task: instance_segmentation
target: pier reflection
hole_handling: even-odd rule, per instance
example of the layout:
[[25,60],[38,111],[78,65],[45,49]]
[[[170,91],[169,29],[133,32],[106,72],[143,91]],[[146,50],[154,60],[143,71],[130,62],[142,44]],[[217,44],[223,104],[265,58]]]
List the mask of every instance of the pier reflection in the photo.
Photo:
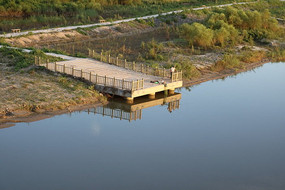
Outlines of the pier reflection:
[[119,119],[124,120],[133,121],[142,119],[142,111],[143,109],[159,105],[165,105],[165,106],[170,113],[175,110],[179,108],[180,104],[181,94],[179,93],[174,93],[176,94],[166,96],[162,93],[157,93],[155,99],[150,99],[146,97],[142,97],[138,98],[135,99],[133,104],[127,104],[125,100],[121,98],[115,98],[108,103],[107,105],[99,107],[92,108],[87,110],[88,114],[92,113]]

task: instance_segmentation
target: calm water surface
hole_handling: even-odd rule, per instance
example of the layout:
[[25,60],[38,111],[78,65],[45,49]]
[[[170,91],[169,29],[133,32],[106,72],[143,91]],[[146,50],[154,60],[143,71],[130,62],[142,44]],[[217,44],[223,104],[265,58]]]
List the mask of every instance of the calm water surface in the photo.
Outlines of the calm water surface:
[[95,190],[144,190],[149,189],[176,190],[221,190],[225,189],[238,190],[285,190],[285,63],[280,63],[266,65],[253,71],[223,80],[207,82],[193,88],[189,91],[185,89],[181,90],[180,108],[169,112],[168,105],[160,105],[143,109],[140,119],[131,122],[97,114],[89,114],[85,112],[63,115],[31,123],[20,123],[13,127],[0,129],[0,190],[7,190]]

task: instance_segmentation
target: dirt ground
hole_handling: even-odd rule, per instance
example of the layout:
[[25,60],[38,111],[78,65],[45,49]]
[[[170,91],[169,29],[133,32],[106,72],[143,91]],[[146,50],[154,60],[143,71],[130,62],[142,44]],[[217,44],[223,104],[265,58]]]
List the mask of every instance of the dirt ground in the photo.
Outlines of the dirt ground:
[[11,60],[3,58],[0,54],[0,82],[0,123],[5,121],[5,119],[10,118],[29,115],[33,113],[44,113],[48,111],[50,112],[58,110],[68,109],[73,106],[85,104],[91,104],[99,102],[106,102],[106,98],[102,95],[90,88],[84,83],[75,79],[52,73],[32,66],[23,70],[17,72],[9,65]]

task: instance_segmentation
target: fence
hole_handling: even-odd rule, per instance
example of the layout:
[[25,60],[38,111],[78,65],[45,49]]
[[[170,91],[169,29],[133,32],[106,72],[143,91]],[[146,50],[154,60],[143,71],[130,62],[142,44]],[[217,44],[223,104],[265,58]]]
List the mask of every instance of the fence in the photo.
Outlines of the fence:
[[96,58],[100,57],[100,59],[101,62],[105,62],[111,64],[128,69],[138,72],[140,72],[148,75],[159,76],[165,78],[171,78],[172,80],[172,82],[178,81],[182,81],[182,71],[175,71],[171,77],[170,71],[164,68],[153,68],[141,63],[129,62],[125,59],[124,60],[120,59],[117,56],[116,58],[109,56],[111,55],[105,56],[104,56],[102,52],[101,52],[100,56],[93,50],[90,50],[89,48],[89,57]]
[[42,58],[35,58],[35,63],[38,65],[44,66],[45,67],[49,70],[56,72],[60,72],[69,75],[80,78],[83,78],[97,85],[101,85],[126,90],[130,90],[132,91],[142,89],[144,88],[144,79],[134,81],[128,81],[124,79],[117,79],[114,77],[101,76],[97,74],[95,74],[91,72],[87,72],[81,69],[76,69],[73,67],[69,67],[65,65],[55,63],[50,63],[46,60],[44,64],[43,62],[45,61],[40,59]]
[[88,109],[88,113],[91,112],[93,112],[95,114],[99,114],[104,116],[108,116],[114,118],[119,118],[121,120],[126,120],[130,121],[140,119],[142,118],[142,111],[141,109],[134,111],[125,111],[121,109],[117,109],[105,107],[104,106],[102,107],[97,107],[92,109]]

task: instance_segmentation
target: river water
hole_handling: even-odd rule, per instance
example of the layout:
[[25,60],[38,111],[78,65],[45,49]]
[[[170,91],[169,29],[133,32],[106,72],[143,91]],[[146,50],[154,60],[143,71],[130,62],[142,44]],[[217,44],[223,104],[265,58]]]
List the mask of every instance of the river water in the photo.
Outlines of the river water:
[[269,63],[257,69],[222,80],[210,81],[188,89],[183,89],[169,99],[161,95],[155,100],[146,102],[142,101],[133,106],[115,103],[103,108],[63,115],[31,123],[20,123],[13,127],[0,129],[0,190],[6,190],[76,190],[80,189],[89,190],[132,190],[136,189],[140,190],[153,189],[171,190],[175,189],[184,190],[194,189],[199,190],[209,189],[214,190],[228,189],[235,190],[285,190],[285,63]]

